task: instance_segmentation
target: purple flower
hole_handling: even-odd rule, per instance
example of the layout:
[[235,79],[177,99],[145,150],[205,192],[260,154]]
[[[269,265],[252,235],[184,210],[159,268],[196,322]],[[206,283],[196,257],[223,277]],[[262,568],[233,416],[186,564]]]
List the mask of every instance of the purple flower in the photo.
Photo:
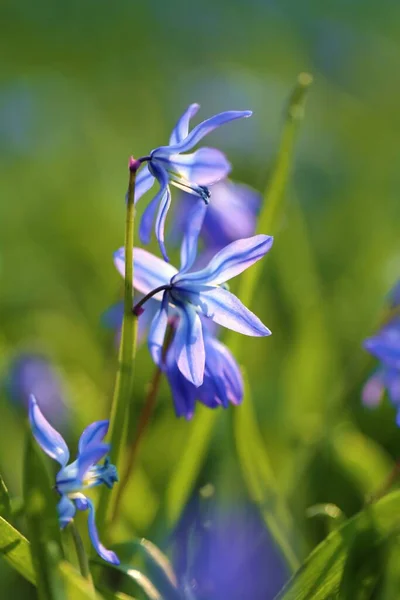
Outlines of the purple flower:
[[211,334],[206,327],[203,327],[203,337],[205,352],[205,366],[203,384],[197,387],[183,376],[177,365],[176,358],[176,350],[173,342],[169,348],[162,366],[170,385],[176,413],[178,417],[184,416],[188,420],[193,417],[196,400],[211,408],[216,408],[220,406],[227,408],[230,403],[237,405],[241,403],[243,396],[243,381],[239,367],[228,348]]
[[390,400],[397,409],[397,423],[400,427],[400,317],[395,317],[388,323],[374,336],[364,341],[364,348],[381,361],[378,368],[367,381],[363,389],[362,396],[363,402],[369,406],[377,406],[381,400],[386,389]]
[[7,374],[5,387],[8,395],[13,401],[28,408],[29,396],[32,394],[40,399],[40,406],[47,414],[51,415],[52,420],[58,425],[65,425],[68,420],[66,406],[62,389],[62,382],[59,377],[57,372],[46,358],[38,354],[30,353],[26,352],[21,354],[14,359],[10,366]]
[[[201,232],[201,236],[205,243],[205,251],[208,255],[212,255],[225,246],[234,241],[254,235],[256,227],[256,220],[261,201],[261,194],[245,184],[235,183],[229,180],[224,180],[213,185],[210,190],[212,199],[208,207]],[[172,237],[176,239],[185,231],[188,215],[194,202],[189,193],[182,193],[177,204],[177,208],[174,213]]]
[[95,522],[95,510],[93,502],[82,492],[90,488],[104,484],[111,489],[118,478],[116,468],[106,459],[102,465],[97,464],[109,451],[109,444],[102,442],[107,433],[109,422],[105,421],[94,422],[85,429],[80,437],[77,456],[76,460],[69,464],[70,453],[65,441],[58,431],[53,428],[43,415],[34,396],[31,394],[29,402],[29,419],[33,435],[39,445],[45,453],[60,464],[61,468],[56,476],[55,487],[60,497],[57,507],[60,525],[63,529],[74,517],[77,509],[83,511],[88,510],[88,526],[90,539],[96,551],[104,560],[113,564],[119,564],[119,560],[114,552],[105,548],[100,542]]
[[164,260],[168,260],[164,240],[164,230],[166,217],[171,203],[170,183],[181,189],[201,198],[207,204],[210,194],[207,187],[226,177],[230,170],[230,165],[223,153],[213,148],[201,148],[190,154],[185,154],[191,150],[208,134],[220,126],[233,120],[251,116],[251,111],[227,111],[214,116],[204,121],[195,127],[189,132],[189,125],[191,118],[198,112],[199,104],[191,104],[181,117],[172,132],[168,145],[156,148],[147,156],[139,159],[138,163],[146,163],[139,172],[136,179],[135,203],[153,186],[156,179],[160,186],[159,191],[146,208],[141,219],[139,234],[142,243],[149,243],[152,225],[155,220],[155,231]]
[[[179,370],[187,380],[197,387],[203,384],[205,367],[205,346],[203,338],[203,328],[200,315],[207,317],[218,324],[243,334],[251,336],[265,336],[270,334],[269,329],[227,289],[224,284],[262,258],[272,246],[273,238],[266,235],[259,235],[233,242],[217,253],[203,270],[189,272],[196,258],[197,240],[206,208],[201,200],[194,207],[181,248],[181,265],[179,270],[141,248],[134,248],[134,287],[144,294],[150,294],[157,290],[153,297],[161,303],[151,325],[148,340],[150,352],[156,364],[161,363],[163,345],[171,309],[180,316],[173,342],[175,359]],[[114,254],[115,264],[122,276],[125,271],[125,253],[123,247]]]

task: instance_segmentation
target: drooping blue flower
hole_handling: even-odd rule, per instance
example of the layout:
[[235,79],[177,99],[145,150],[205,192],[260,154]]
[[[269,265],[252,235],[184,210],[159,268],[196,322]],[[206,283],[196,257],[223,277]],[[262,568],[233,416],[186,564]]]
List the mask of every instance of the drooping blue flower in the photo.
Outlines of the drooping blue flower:
[[237,405],[241,403],[243,396],[243,380],[239,367],[228,348],[211,333],[207,327],[203,327],[203,337],[205,352],[205,363],[203,384],[197,387],[183,376],[177,365],[176,358],[176,352],[173,341],[166,354],[165,360],[160,367],[164,370],[170,386],[176,414],[178,418],[182,416],[189,420],[193,416],[197,399],[209,408],[228,407],[230,403]]
[[[217,183],[210,188],[212,199],[208,207],[200,234],[204,244],[201,260],[203,261],[212,256],[225,246],[234,241],[255,235],[257,216],[261,202],[261,194],[249,186],[228,180],[224,180]],[[186,229],[188,216],[193,204],[193,200],[190,194],[182,192],[175,205],[172,228],[172,240],[181,239]]]
[[[141,248],[134,248],[134,287],[144,294],[148,294],[160,288],[154,296],[161,304],[151,324],[148,340],[150,351],[156,364],[160,364],[169,315],[171,310],[178,313],[179,319],[173,342],[175,358],[178,368],[185,378],[197,387],[203,384],[205,367],[205,351],[200,314],[220,325],[249,336],[265,336],[271,333],[258,317],[243,305],[237,297],[227,290],[224,284],[262,258],[272,246],[273,238],[266,235],[259,235],[231,243],[215,255],[206,267],[198,271],[189,272],[196,258],[198,236],[205,211],[205,205],[200,201],[194,207],[181,248],[181,265],[179,270]],[[125,270],[125,253],[123,247],[114,254],[115,265],[123,277]]]
[[99,461],[106,456],[109,451],[109,444],[103,442],[109,426],[109,420],[94,422],[85,429],[80,438],[76,460],[69,464],[70,453],[63,437],[51,426],[42,413],[35,398],[32,394],[29,401],[29,418],[32,432],[37,442],[45,453],[60,464],[61,468],[56,477],[55,488],[61,497],[57,506],[60,525],[63,529],[74,517],[77,510],[88,510],[88,528],[91,541],[96,551],[104,560],[113,564],[119,564],[119,560],[114,552],[105,548],[101,543],[98,536],[95,520],[95,509],[92,500],[83,493],[87,489],[103,484],[111,489],[118,478],[116,468],[106,458],[103,464],[99,465]]
[[198,112],[199,104],[191,104],[181,117],[172,132],[168,145],[156,148],[150,152],[149,156],[142,157],[136,161],[143,164],[137,175],[135,193],[135,203],[153,186],[156,179],[160,186],[159,191],[146,208],[141,219],[139,232],[142,243],[149,243],[153,223],[155,220],[155,232],[164,259],[168,260],[164,239],[164,230],[166,217],[171,203],[170,183],[181,189],[201,198],[208,204],[210,193],[207,187],[226,177],[230,170],[230,165],[223,153],[213,148],[201,148],[192,153],[187,155],[205,136],[220,126],[233,120],[251,116],[251,111],[227,111],[214,116],[204,121],[189,131],[190,120]]
[[382,327],[376,335],[365,340],[364,347],[367,350],[381,362],[378,368],[367,381],[363,389],[362,396],[363,402],[369,406],[376,406],[381,400],[386,389],[389,398],[397,410],[397,423],[400,427],[400,317],[395,317]]

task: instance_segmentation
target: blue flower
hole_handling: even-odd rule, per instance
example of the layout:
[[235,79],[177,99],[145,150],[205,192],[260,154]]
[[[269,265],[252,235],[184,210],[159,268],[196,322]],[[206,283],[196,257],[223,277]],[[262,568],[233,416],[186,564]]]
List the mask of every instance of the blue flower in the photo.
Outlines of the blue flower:
[[396,317],[391,320],[374,336],[364,341],[364,348],[381,361],[378,368],[367,381],[363,389],[362,396],[363,402],[369,406],[376,406],[381,400],[386,389],[390,400],[397,409],[397,423],[400,427],[400,317]]
[[107,458],[102,465],[96,464],[109,452],[109,444],[104,443],[103,440],[107,432],[109,423],[107,420],[94,422],[85,429],[80,437],[77,457],[75,461],[69,464],[70,453],[62,436],[51,426],[42,413],[34,396],[31,394],[29,402],[29,418],[33,435],[43,451],[60,464],[61,468],[56,477],[55,488],[61,497],[57,507],[59,517],[60,527],[64,528],[74,517],[76,510],[88,510],[88,526],[90,539],[96,551],[104,560],[113,564],[119,564],[119,560],[114,552],[105,548],[101,543],[99,539],[95,522],[95,511],[93,502],[82,491],[103,484],[111,489],[118,478],[115,466],[110,464]]
[[203,327],[203,337],[205,352],[205,366],[203,384],[197,387],[183,376],[178,367],[175,356],[176,352],[173,341],[166,354],[165,361],[162,367],[169,382],[174,403],[176,415],[190,420],[194,413],[196,399],[211,409],[221,406],[227,408],[230,403],[237,405],[241,403],[243,396],[243,380],[239,367],[228,348],[209,332],[207,327]]
[[24,407],[25,411],[28,407],[30,393],[40,398],[40,406],[49,414],[56,425],[64,424],[64,426],[68,424],[68,417],[67,404],[63,389],[62,381],[58,372],[46,358],[46,357],[35,353],[23,352],[13,359],[8,370],[5,382],[5,387],[7,394],[13,402]]
[[[205,205],[200,201],[195,205],[189,220],[188,229],[181,245],[181,265],[179,270],[139,247],[134,249],[134,287],[144,294],[150,294],[158,289],[154,296],[161,304],[151,324],[148,340],[150,351],[156,364],[160,364],[169,315],[171,310],[178,313],[179,319],[173,342],[175,358],[178,368],[185,378],[197,387],[203,384],[205,367],[205,349],[203,337],[203,329],[200,315],[207,317],[218,324],[243,334],[253,336],[265,336],[270,334],[268,328],[228,290],[224,284],[262,258],[272,246],[273,238],[266,235],[259,235],[233,242],[217,253],[203,270],[189,272],[196,258],[197,239],[205,213]],[[123,276],[125,269],[125,253],[123,247],[114,254],[115,265]]]
[[[261,201],[261,194],[247,185],[233,182],[229,180],[223,180],[212,186],[210,190],[212,198],[207,210],[201,232],[201,236],[204,242],[204,247],[201,257],[202,261],[211,256],[231,242],[254,235],[256,227],[256,221]],[[185,231],[189,212],[193,204],[193,200],[189,193],[181,193],[178,200],[174,214],[172,229],[172,240],[179,239]]]
[[233,120],[251,116],[251,111],[227,111],[214,116],[204,121],[195,127],[189,132],[189,125],[191,118],[198,112],[199,104],[191,104],[181,117],[172,132],[168,145],[159,147],[151,151],[150,155],[138,159],[138,163],[146,163],[139,172],[136,179],[135,198],[136,203],[153,185],[156,179],[160,186],[159,191],[146,208],[141,219],[139,232],[142,243],[149,243],[152,225],[155,220],[155,231],[164,260],[168,260],[164,239],[164,230],[166,217],[171,203],[170,183],[181,189],[201,198],[208,204],[210,193],[207,187],[226,177],[230,170],[230,165],[223,153],[213,148],[201,148],[190,154],[185,153],[194,148],[206,135],[222,125]]

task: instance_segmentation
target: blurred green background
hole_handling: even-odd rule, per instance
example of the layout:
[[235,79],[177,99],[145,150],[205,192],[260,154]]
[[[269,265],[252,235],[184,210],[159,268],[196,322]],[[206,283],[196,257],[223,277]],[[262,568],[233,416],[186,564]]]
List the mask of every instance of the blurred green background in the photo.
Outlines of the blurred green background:
[[[133,0],[59,3],[55,2],[1,2],[0,151],[0,366],[3,379],[0,406],[0,469],[12,494],[20,496],[25,415],[11,404],[5,387],[11,363],[22,352],[38,352],[49,358],[60,374],[71,423],[60,428],[72,443],[87,422],[107,416],[116,364],[113,334],[101,326],[102,311],[121,297],[121,281],[112,263],[112,252],[122,245],[128,156],[140,156],[166,141],[177,118],[190,102],[201,103],[201,118],[228,109],[253,109],[254,117],[214,132],[206,144],[224,149],[233,165],[233,177],[263,191],[272,168],[287,99],[300,71],[314,75],[286,199],[285,215],[275,232],[275,246],[265,261],[262,281],[252,307],[274,333],[266,340],[243,339],[245,361],[262,438],[279,487],[289,503],[296,525],[295,543],[301,558],[327,533],[325,523],[306,520],[305,508],[317,502],[334,502],[349,516],[361,507],[364,495],[378,488],[400,451],[400,435],[394,424],[394,410],[386,403],[372,413],[360,405],[360,388],[371,366],[360,342],[377,327],[386,294],[399,275],[400,172],[399,168],[400,98],[400,5],[389,0],[323,3],[286,0],[137,2]],[[244,541],[231,527],[240,520],[258,532],[257,518],[245,484],[246,477],[236,453],[230,411],[219,414],[212,434],[197,465],[189,460],[196,424],[206,411],[200,405],[191,424],[175,418],[168,389],[164,385],[125,505],[126,522],[121,525],[121,539],[134,532],[169,546],[168,495],[177,489],[198,504],[197,489],[211,482],[215,491],[204,510],[212,512],[216,529],[225,527],[233,534],[231,545],[259,555],[257,534]],[[139,351],[132,431],[153,369],[146,347]],[[265,590],[278,589],[273,570],[268,572],[268,541],[264,541],[264,571],[260,573],[252,598],[269,598]],[[11,570],[0,564],[0,591],[13,583],[25,598],[29,589]]]

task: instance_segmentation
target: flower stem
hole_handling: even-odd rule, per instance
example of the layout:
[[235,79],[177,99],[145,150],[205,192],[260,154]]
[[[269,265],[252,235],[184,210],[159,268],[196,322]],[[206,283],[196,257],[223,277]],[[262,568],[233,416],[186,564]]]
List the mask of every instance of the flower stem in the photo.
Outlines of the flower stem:
[[[110,429],[110,459],[119,472],[123,463],[124,450],[126,445],[127,427],[129,416],[129,406],[132,396],[134,367],[136,352],[137,328],[137,316],[132,312],[133,300],[133,257],[134,235],[134,200],[136,173],[140,163],[131,158],[129,169],[129,181],[127,197],[125,237],[125,271],[124,294],[124,312],[118,360],[118,368],[111,408]],[[97,514],[97,520],[100,533],[104,533],[104,529],[109,517],[111,500],[116,493],[103,486],[101,492]]]
[[150,299],[158,293],[165,290],[171,289],[171,285],[167,284],[169,285],[163,285],[156,288],[151,291],[142,298],[136,304],[133,308],[132,311],[136,316],[140,316],[142,306]]
[[[140,415],[139,420],[135,436],[130,447],[125,466],[125,469],[122,474],[116,495],[113,512],[110,523],[114,523],[117,516],[122,498],[130,477],[133,471],[138,454],[139,447],[152,416],[156,403],[163,372],[160,366],[156,366],[153,376],[149,385],[144,405]],[[162,360],[164,361],[167,351],[172,340],[174,330],[171,324],[168,328],[163,349]]]
[[71,534],[74,544],[78,560],[79,566],[80,571],[83,577],[92,583],[92,578],[89,565],[88,557],[86,553],[82,539],[76,526],[73,521],[69,524],[68,529],[70,530]]

